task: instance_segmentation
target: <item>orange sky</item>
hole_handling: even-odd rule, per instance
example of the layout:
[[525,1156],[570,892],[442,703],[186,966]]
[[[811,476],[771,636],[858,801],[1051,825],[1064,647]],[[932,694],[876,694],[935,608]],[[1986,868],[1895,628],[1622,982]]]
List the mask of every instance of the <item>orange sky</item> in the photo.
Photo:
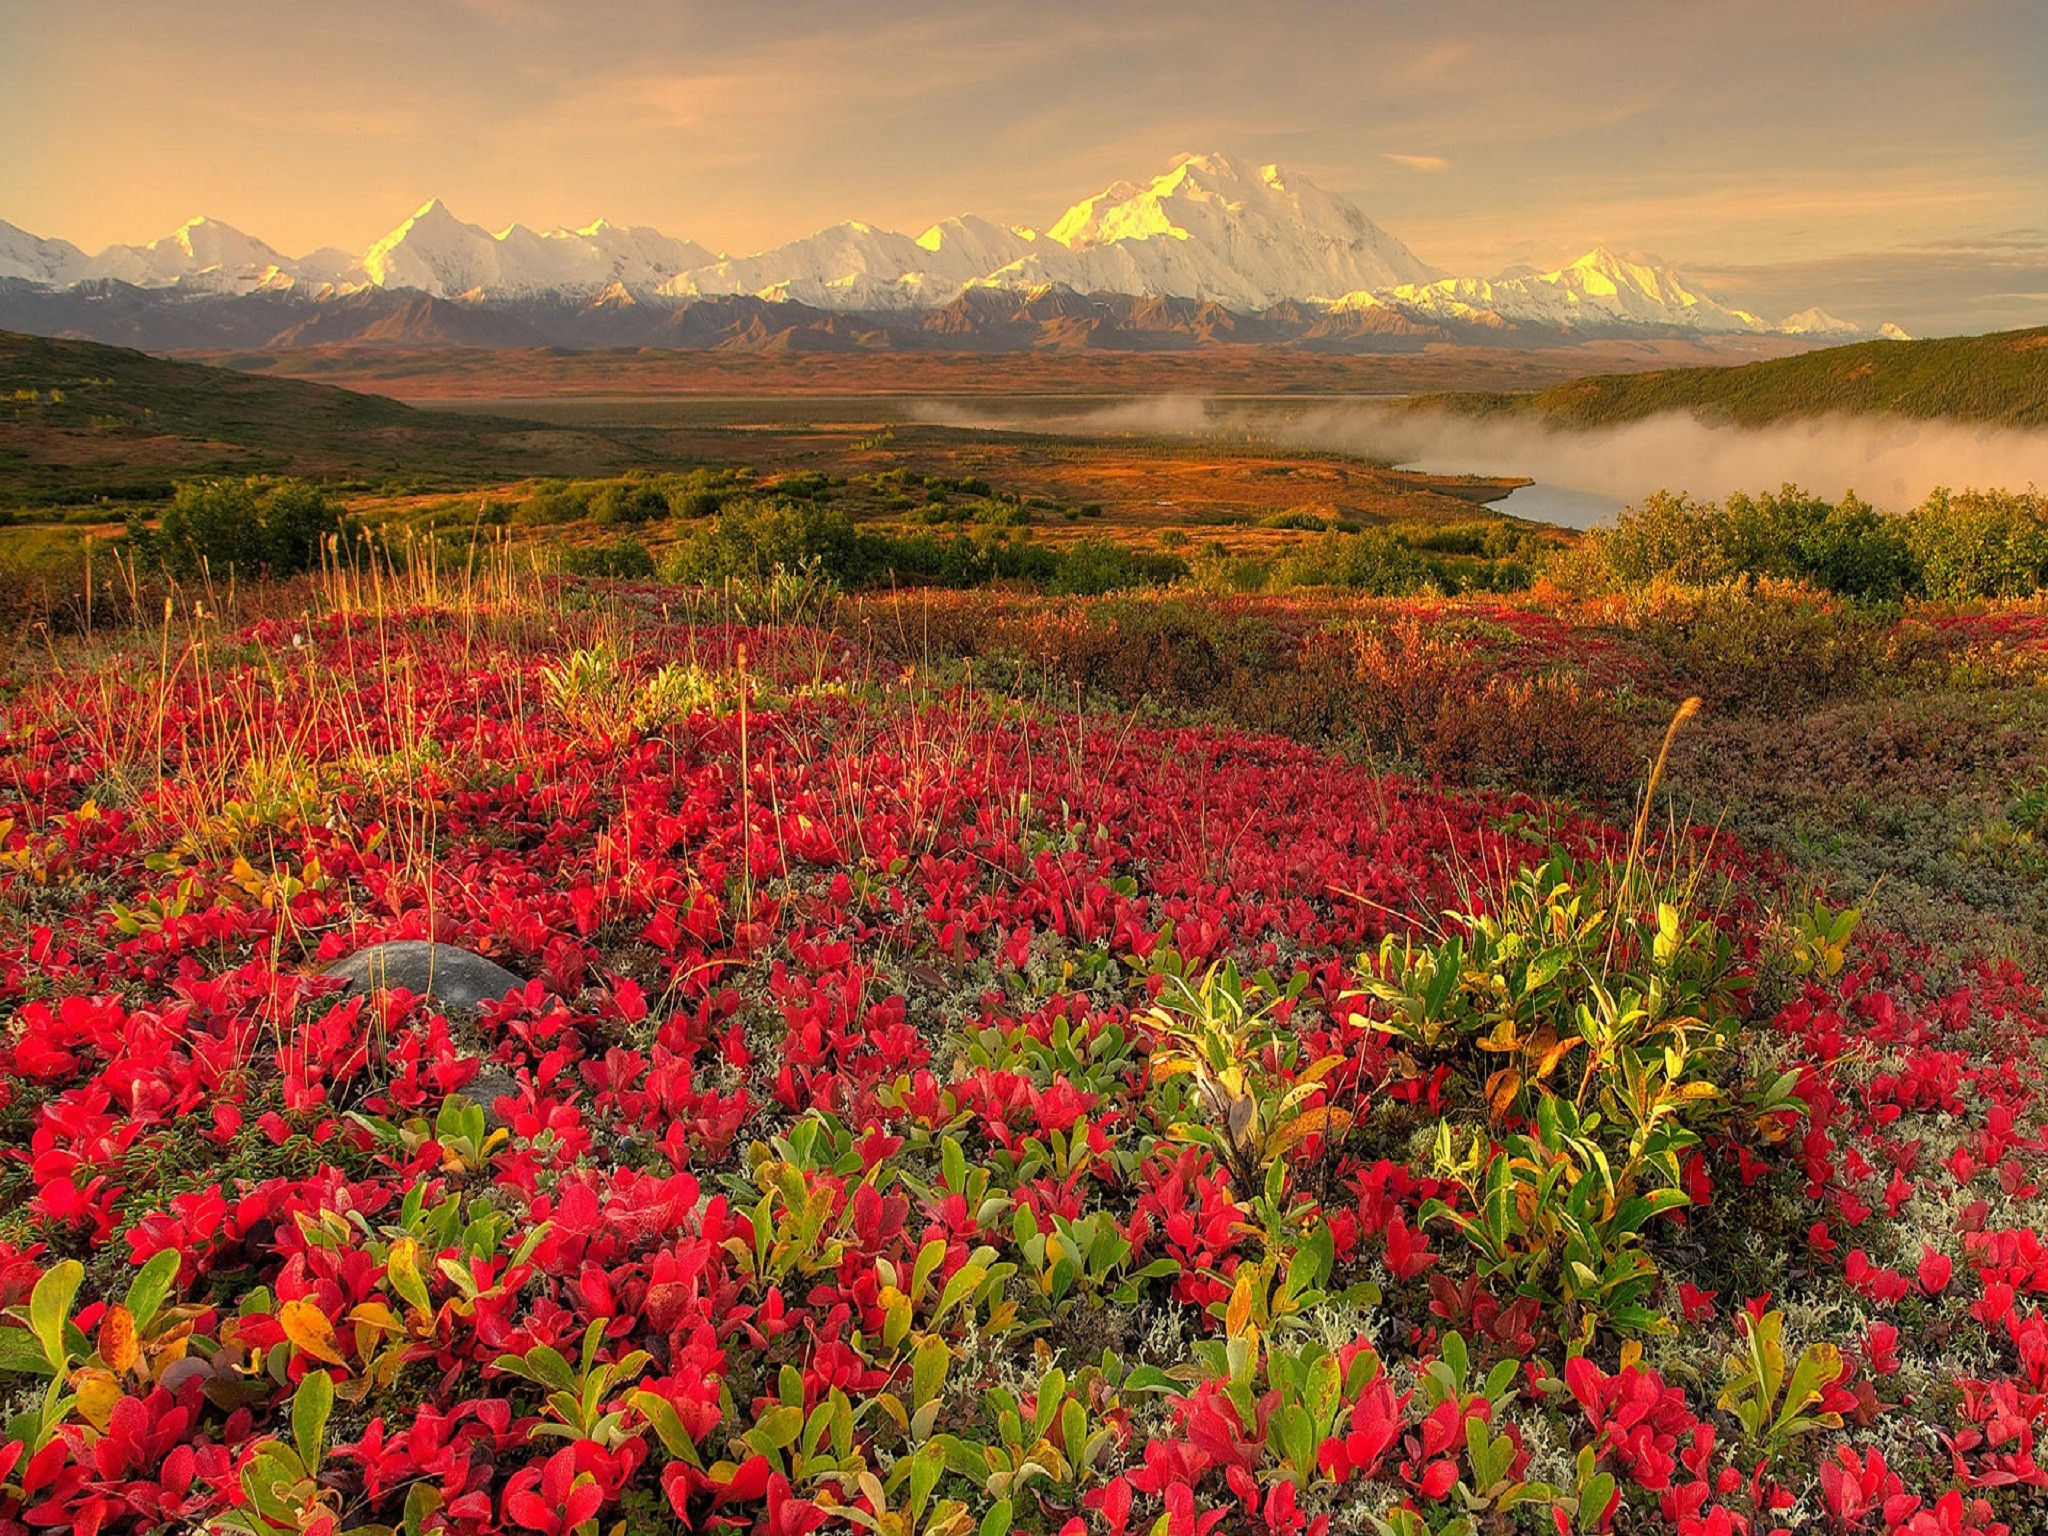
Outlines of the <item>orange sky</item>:
[[642,222],[733,253],[756,249],[848,216],[909,230],[965,209],[1043,227],[1068,203],[1118,178],[1153,175],[1178,151],[1212,149],[1283,164],[1353,198],[1430,262],[1461,272],[1557,261],[1600,239],[1755,284],[1788,271],[1845,282],[1962,285],[2023,312],[2048,286],[2048,7],[2035,0],[1616,0],[1597,6],[1456,3],[1077,3],[626,3],[609,0],[360,0],[348,6],[221,0],[194,7],[111,0],[0,0],[0,219],[87,246],[149,239],[204,211],[297,254],[325,244],[359,250],[432,194],[481,223]]

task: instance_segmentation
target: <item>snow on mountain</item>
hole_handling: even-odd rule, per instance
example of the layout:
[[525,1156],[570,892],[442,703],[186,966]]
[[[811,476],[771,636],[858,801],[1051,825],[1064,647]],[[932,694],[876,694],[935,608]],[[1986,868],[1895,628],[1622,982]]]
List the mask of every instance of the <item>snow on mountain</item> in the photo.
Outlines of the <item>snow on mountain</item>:
[[1810,307],[1781,321],[1775,328],[1779,333],[1791,335],[1840,336],[1848,337],[1864,335],[1864,328],[1840,319],[1817,307]]
[[719,261],[682,274],[661,290],[671,296],[749,295],[836,309],[895,308],[945,301],[953,292],[937,292],[947,281],[927,270],[941,267],[940,254],[910,237],[849,220],[799,240],[747,257]]
[[0,221],[0,278],[14,278],[45,285],[62,286],[80,280],[88,259],[83,251],[67,241],[42,239],[4,221]]
[[972,286],[1029,290],[1053,286],[1096,292],[1206,300],[1253,311],[1287,299],[1326,300],[1356,290],[1433,278],[1438,274],[1352,205],[1268,166],[1248,175],[1223,155],[1187,156],[1145,186],[1123,181],[1076,205],[1043,235],[970,216],[946,220],[914,239],[851,222],[765,252],[686,274],[667,290],[677,294],[741,294],[789,298],[829,308],[899,308],[940,306]]
[[1348,202],[1268,164],[1249,174],[1222,154],[1185,156],[1147,186],[1122,181],[1070,208],[1045,235],[1048,245],[986,279],[993,285],[1028,287],[1054,281],[1081,289],[1198,298],[1252,311],[1289,299],[1329,301],[1356,291],[1434,280],[1439,274]]
[[713,254],[691,241],[673,239],[646,227],[618,227],[601,220],[579,229],[533,230],[515,223],[496,233],[456,218],[438,198],[427,203],[368,250],[358,263],[361,278],[376,286],[413,288],[436,297],[518,297],[550,292],[598,294],[617,283],[631,289],[656,289],[680,273],[713,260]]
[[936,223],[916,237],[849,221],[753,255],[730,258],[648,228],[596,222],[574,229],[489,228],[459,220],[438,198],[425,204],[359,256],[328,248],[295,260],[215,219],[196,219],[148,246],[112,246],[95,256],[0,222],[0,275],[58,288],[100,277],[144,288],[231,294],[290,289],[313,300],[364,288],[414,290],[433,298],[507,302],[547,299],[610,309],[717,297],[796,302],[831,311],[936,311],[977,294],[1066,292],[1196,302],[1251,316],[1286,305],[1324,306],[1342,328],[1582,335],[1648,330],[1845,337],[1863,332],[1814,308],[1776,326],[1698,293],[1671,267],[1598,247],[1555,271],[1514,267],[1490,279],[1447,276],[1432,268],[1348,201],[1270,165],[1250,169],[1220,154],[1182,156],[1150,182],[1120,181],[1072,206],[1044,233],[965,215]]
[[1725,306],[1688,288],[1675,269],[1646,260],[1626,258],[1601,245],[1564,267],[1538,273],[1523,269],[1491,279],[1445,278],[1429,283],[1404,283],[1382,291],[1381,297],[1413,317],[1492,327],[1530,325],[1570,332],[1673,326],[1705,333],[1764,332],[1773,328],[1753,314]]
[[111,279],[140,287],[181,286],[204,292],[243,293],[289,285],[295,280],[295,266],[287,257],[266,243],[216,219],[197,216],[169,235],[145,245],[112,245],[89,259],[79,277],[86,280]]

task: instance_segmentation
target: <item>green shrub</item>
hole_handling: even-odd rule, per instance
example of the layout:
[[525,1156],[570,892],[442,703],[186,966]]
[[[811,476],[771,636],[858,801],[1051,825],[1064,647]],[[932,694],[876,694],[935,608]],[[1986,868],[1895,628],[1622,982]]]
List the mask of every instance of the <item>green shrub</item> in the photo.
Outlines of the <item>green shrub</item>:
[[1788,583],[1754,583],[1744,579],[1710,586],[1651,612],[1639,623],[1643,637],[1668,660],[1686,688],[1717,704],[1763,709],[1812,705],[1852,689],[1886,661],[1886,618],[1882,612],[1848,604]]
[[1920,587],[1928,596],[1951,600],[2027,596],[2048,586],[2048,499],[2036,493],[1978,492],[1952,493],[1940,489],[1904,520],[1904,538],[1919,566]]
[[604,526],[643,524],[670,514],[670,497],[658,486],[648,481],[627,479],[607,482],[599,487],[590,499],[590,516],[593,521]]
[[1085,538],[1068,547],[1058,558],[1058,567],[1048,584],[1048,590],[1061,595],[1093,596],[1116,590],[1152,585],[1168,585],[1189,575],[1188,563],[1174,555],[1142,553],[1101,540]]
[[1276,563],[1275,584],[1284,587],[1324,586],[1384,596],[1409,594],[1428,584],[1444,585],[1442,568],[1418,553],[1403,538],[1376,530],[1355,535],[1328,533],[1308,542]]
[[317,567],[325,539],[353,534],[353,525],[342,508],[320,488],[299,479],[180,482],[156,530],[149,530],[137,514],[129,517],[128,532],[138,554],[179,579],[190,579],[207,572],[218,577],[287,576]]
[[1261,515],[1257,520],[1257,526],[1271,529],[1322,532],[1330,529],[1332,522],[1306,506]]
[[2048,586],[2048,500],[2034,493],[1936,491],[1924,504],[1903,515],[1886,515],[1851,493],[1833,504],[1788,485],[1756,498],[1738,492],[1721,505],[1662,492],[1623,512],[1614,529],[1594,535],[1593,545],[1612,579],[1627,587],[1661,579],[1708,586],[1741,578],[1796,580],[1838,596],[1883,601],[1921,595],[1947,600],[2028,596]]
[[1625,508],[1613,529],[1595,532],[1594,541],[1616,579],[1626,585],[1643,584],[1660,577],[1683,582],[1704,583],[1727,580],[1741,573],[1737,558],[1731,551],[1732,535],[1726,515],[1716,503],[1695,503],[1687,496],[1659,490],[1638,507]]
[[582,520],[589,514],[588,498],[563,483],[546,484],[521,503],[512,513],[513,524],[520,526],[554,526]]
[[816,500],[831,487],[832,482],[829,476],[817,471],[806,471],[784,475],[767,487],[777,496],[789,499],[804,500]]
[[616,579],[644,579],[653,577],[656,572],[655,560],[645,546],[632,538],[623,538],[611,543],[567,550],[562,554],[562,569],[569,574]]

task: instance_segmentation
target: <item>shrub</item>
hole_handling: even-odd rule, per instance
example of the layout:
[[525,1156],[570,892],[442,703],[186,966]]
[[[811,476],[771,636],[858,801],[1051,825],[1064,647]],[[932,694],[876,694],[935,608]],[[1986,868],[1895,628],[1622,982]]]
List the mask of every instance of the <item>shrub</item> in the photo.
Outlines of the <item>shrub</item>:
[[1374,530],[1354,535],[1327,533],[1280,560],[1275,567],[1275,584],[1282,587],[1325,586],[1382,596],[1405,595],[1437,580],[1442,570],[1397,536]]
[[1638,507],[1625,508],[1613,529],[1596,532],[1594,541],[1616,579],[1625,584],[1642,584],[1658,577],[1684,582],[1724,581],[1738,574],[1739,566],[1729,547],[1732,541],[1726,517],[1717,505],[1696,503],[1684,495],[1658,491]]
[[2048,499],[2036,493],[1976,492],[1953,493],[1940,489],[1904,520],[1904,539],[1919,567],[1919,584],[1928,596],[1951,600],[2028,596],[2048,585]]
[[779,566],[795,566],[807,557],[823,557],[828,547],[837,548],[852,540],[853,528],[843,514],[831,513],[781,500],[746,497],[726,502],[716,516],[699,527],[672,550],[661,568],[664,579],[681,582],[715,582],[742,575],[764,576]]
[[519,526],[553,526],[582,520],[589,511],[587,498],[564,484],[558,483],[543,486],[519,505],[512,513],[512,521]]
[[202,574],[283,577],[316,567],[326,538],[351,534],[353,525],[342,508],[317,487],[299,479],[181,482],[155,530],[148,530],[137,514],[129,518],[128,533],[138,554],[181,580]]
[[1719,704],[1767,710],[1820,702],[1855,687],[1885,660],[1887,626],[1884,617],[1787,582],[1752,582],[1745,578],[1686,593],[1667,593],[1637,621],[1639,632],[1671,665],[1686,689]]
[[1270,529],[1321,532],[1330,530],[1331,522],[1311,508],[1297,507],[1263,515],[1257,519],[1257,526]]
[[1068,547],[1058,558],[1058,565],[1049,582],[1048,590],[1061,595],[1094,596],[1117,590],[1148,585],[1168,585],[1189,575],[1189,565],[1176,555],[1143,553],[1098,539],[1085,538]]
[[1592,542],[1613,581],[1629,587],[1664,579],[1703,586],[1742,578],[1798,580],[1837,596],[1888,601],[1919,594],[1946,600],[2023,597],[2048,586],[2048,501],[2034,493],[1937,491],[1919,507],[1901,516],[1886,515],[1851,493],[1831,504],[1787,484],[1776,494],[1731,496],[1724,505],[1661,492],[1623,513],[1614,529],[1595,534]]
[[781,476],[768,487],[775,495],[786,499],[805,500],[821,499],[821,493],[827,492],[832,484],[831,478],[824,473],[813,471],[804,471]]
[[648,481],[616,480],[603,484],[590,499],[590,519],[601,525],[634,525],[643,524],[668,515],[670,511],[669,497],[656,485]]
[[562,569],[570,574],[615,579],[643,579],[652,577],[656,570],[654,559],[644,545],[630,538],[623,538],[610,543],[566,550],[562,557]]

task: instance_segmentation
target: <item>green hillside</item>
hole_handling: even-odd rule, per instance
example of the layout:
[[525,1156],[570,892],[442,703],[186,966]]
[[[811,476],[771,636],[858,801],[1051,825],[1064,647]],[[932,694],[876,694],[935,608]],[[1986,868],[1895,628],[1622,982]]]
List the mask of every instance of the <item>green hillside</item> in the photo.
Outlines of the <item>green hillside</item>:
[[547,427],[529,422],[417,410],[395,401],[320,384],[254,376],[93,343],[0,332],[0,506],[157,498],[177,479],[206,474],[288,473],[326,480],[382,482],[396,478],[426,488],[450,488],[529,473],[602,473],[628,467],[637,455],[620,435]]
[[1702,367],[1621,375],[1595,375],[1533,393],[1436,395],[1416,399],[1415,405],[1476,415],[1534,417],[1560,427],[1586,428],[1630,422],[1666,412],[1687,411],[1711,422],[1753,426],[1824,414],[1887,415],[2029,427],[2048,426],[2048,327],[1974,337],[1869,342],[1732,367]]

